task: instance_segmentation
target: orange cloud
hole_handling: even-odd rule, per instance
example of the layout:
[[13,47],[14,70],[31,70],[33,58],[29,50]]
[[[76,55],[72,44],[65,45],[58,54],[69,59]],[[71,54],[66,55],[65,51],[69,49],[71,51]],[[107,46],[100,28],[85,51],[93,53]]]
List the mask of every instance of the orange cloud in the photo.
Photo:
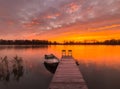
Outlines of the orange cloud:
[[15,24],[15,22],[13,21],[7,21],[8,24],[11,25]]
[[97,28],[90,28],[87,30],[98,30],[96,31],[101,30],[112,29],[113,28],[120,27],[120,24],[112,24],[114,25],[105,26]]
[[43,18],[45,18],[50,19],[55,18],[61,15],[59,13],[55,13],[57,14],[47,15]]

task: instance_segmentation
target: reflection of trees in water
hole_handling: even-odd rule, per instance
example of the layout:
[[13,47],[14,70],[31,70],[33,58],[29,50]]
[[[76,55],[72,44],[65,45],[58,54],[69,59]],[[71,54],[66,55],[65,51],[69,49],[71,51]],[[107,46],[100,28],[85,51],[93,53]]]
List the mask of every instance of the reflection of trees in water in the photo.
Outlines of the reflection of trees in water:
[[35,49],[41,49],[42,48],[47,49],[48,47],[48,45],[2,45],[1,47],[0,45],[0,50],[9,49],[19,49],[17,50],[26,49],[32,49],[30,48]]
[[22,58],[18,57],[19,56],[14,57],[13,61],[12,59],[12,63],[13,67],[12,65],[12,70],[11,72],[9,68],[10,60],[9,62],[7,57],[6,55],[3,59],[1,56],[0,61],[0,81],[4,81],[9,82],[10,78],[10,75],[14,74],[12,75],[14,75],[14,79],[18,81],[19,81],[20,77],[24,76],[23,75],[24,70],[23,72],[24,69],[23,68],[23,62]]

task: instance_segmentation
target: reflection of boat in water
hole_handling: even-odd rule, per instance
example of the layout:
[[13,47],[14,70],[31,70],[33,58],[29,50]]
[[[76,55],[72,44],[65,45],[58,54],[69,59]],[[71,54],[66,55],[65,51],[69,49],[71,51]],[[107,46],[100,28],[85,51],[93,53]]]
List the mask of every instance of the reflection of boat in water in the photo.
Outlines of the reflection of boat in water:
[[45,59],[44,64],[47,70],[48,70],[52,73],[54,73],[58,65],[59,61],[59,59],[55,56],[52,54],[48,55],[45,55]]

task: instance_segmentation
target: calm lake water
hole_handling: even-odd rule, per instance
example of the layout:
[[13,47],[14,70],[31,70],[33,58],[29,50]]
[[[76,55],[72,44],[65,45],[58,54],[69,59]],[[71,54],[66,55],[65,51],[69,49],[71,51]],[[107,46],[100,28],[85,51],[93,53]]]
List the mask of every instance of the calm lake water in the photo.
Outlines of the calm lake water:
[[79,63],[79,67],[87,83],[89,89],[120,89],[120,46],[106,46],[100,45],[102,46],[96,45],[89,45],[87,46],[83,45],[77,46],[79,45],[75,46],[0,46],[0,57],[2,57],[7,56],[9,60],[11,62],[14,56],[15,57],[17,55],[23,58],[23,71],[22,75],[18,75],[17,78],[11,73],[11,63],[10,63],[9,68],[10,71],[9,78],[0,78],[0,89],[47,89],[51,80],[53,76],[53,74],[47,70],[43,63],[44,61],[44,55],[47,54],[53,53],[54,54],[59,58],[61,57],[61,50],[66,49],[64,50],[69,50],[69,49],[73,50],[73,56]]

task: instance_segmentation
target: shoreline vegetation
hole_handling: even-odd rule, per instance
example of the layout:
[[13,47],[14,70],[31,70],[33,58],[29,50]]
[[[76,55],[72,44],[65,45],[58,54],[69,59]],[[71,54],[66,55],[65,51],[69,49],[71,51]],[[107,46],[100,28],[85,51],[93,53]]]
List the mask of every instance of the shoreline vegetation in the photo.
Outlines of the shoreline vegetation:
[[120,39],[116,40],[117,39],[106,40],[102,42],[94,40],[88,41],[89,40],[82,41],[84,42],[76,41],[65,41],[62,43],[55,41],[54,42],[46,40],[6,40],[0,39],[0,45],[120,45]]
[[19,81],[20,79],[20,77],[22,77],[24,73],[24,69],[23,60],[21,57],[16,56],[11,59],[7,59],[9,58],[6,56],[2,57],[0,59],[0,81],[8,82],[12,79],[9,77],[13,76],[16,81]]

